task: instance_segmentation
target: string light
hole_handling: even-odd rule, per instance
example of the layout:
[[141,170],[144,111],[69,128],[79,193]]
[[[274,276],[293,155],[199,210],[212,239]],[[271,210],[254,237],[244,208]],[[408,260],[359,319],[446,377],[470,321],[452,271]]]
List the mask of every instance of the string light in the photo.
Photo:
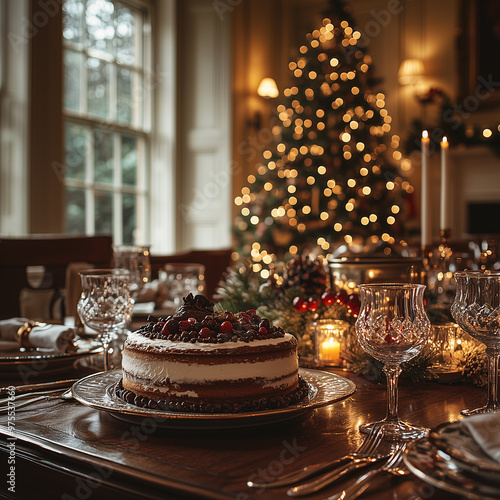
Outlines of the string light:
[[[301,87],[294,85],[282,91],[288,103],[279,104],[276,109],[279,120],[271,129],[276,146],[263,152],[264,163],[258,165],[256,171],[263,179],[261,184],[255,174],[248,175],[247,182],[253,189],[270,194],[269,199],[278,199],[282,205],[266,210],[262,195],[245,187],[233,202],[240,208],[241,219],[236,226],[243,231],[248,225],[269,227],[279,232],[288,225],[296,235],[309,229],[309,221],[332,221],[321,227],[328,227],[337,233],[350,233],[341,235],[347,244],[351,244],[356,222],[374,233],[382,227],[396,224],[396,215],[402,211],[400,205],[393,202],[387,207],[388,213],[356,214],[362,207],[356,202],[363,197],[382,200],[380,177],[385,164],[381,157],[387,147],[378,139],[391,131],[392,119],[385,108],[386,98],[384,94],[362,90],[366,77],[360,74],[369,72],[372,59],[359,48],[354,51],[355,60],[346,64],[342,56],[330,57],[329,50],[332,42],[345,48],[355,47],[362,33],[352,28],[345,19],[335,26],[325,17],[322,27],[308,34],[306,43],[299,48],[299,60],[289,62],[288,67],[296,78],[303,78]],[[314,109],[321,100],[330,100],[331,110],[339,110],[344,129],[338,132],[340,143],[326,139],[325,129],[331,130],[331,118],[323,108]],[[261,266],[273,263],[273,257],[256,243],[251,250],[255,269],[265,280],[270,272]],[[395,162],[399,162],[401,172],[408,172],[412,163],[399,152],[400,136],[392,135],[390,144],[392,149],[388,153]],[[411,184],[396,174],[382,184],[387,191],[401,190],[407,193],[414,192]],[[354,157],[357,162],[365,162],[359,167],[359,178],[338,176],[338,182],[332,178],[332,172],[341,172]],[[371,234],[370,241],[375,243],[379,241],[394,242],[394,237],[386,232],[381,235]],[[315,238],[316,244],[325,252],[330,250],[330,242],[326,235]],[[483,138],[488,139],[494,134],[490,128],[484,128],[481,132]],[[331,154],[331,162],[322,164],[325,153],[324,143],[327,152]],[[293,255],[299,252],[298,245],[290,245],[287,250]],[[329,65],[330,73],[318,70],[322,65]],[[365,105],[358,104],[364,99]]]

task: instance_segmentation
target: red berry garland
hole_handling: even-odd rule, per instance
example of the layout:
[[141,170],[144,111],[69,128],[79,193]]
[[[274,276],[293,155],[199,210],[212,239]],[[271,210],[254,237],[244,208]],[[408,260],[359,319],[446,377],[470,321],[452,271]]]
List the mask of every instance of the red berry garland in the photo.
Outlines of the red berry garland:
[[337,302],[337,303],[341,305],[345,305],[347,302],[349,297],[347,291],[343,289],[340,290],[335,293],[335,299]]
[[293,305],[296,311],[303,312],[307,310],[308,309],[308,305],[306,301],[301,297],[295,297],[293,301]]
[[329,306],[333,304],[335,300],[335,296],[332,291],[328,290],[322,294],[321,299],[323,303],[325,306]]
[[357,294],[351,294],[349,297],[346,305],[349,312],[352,316],[356,317],[359,315],[360,307],[360,300]]
[[319,305],[319,300],[312,297],[311,296],[308,300],[308,309],[313,312],[315,312],[317,309]]
[[293,299],[293,306],[296,311],[300,312],[304,312],[308,310],[312,312],[316,311],[321,303],[328,307],[335,304],[345,305],[349,314],[355,318],[357,318],[360,310],[360,297],[356,294],[348,295],[347,290],[340,290],[334,293],[329,289],[322,294],[320,298],[313,297],[305,298],[298,296]]

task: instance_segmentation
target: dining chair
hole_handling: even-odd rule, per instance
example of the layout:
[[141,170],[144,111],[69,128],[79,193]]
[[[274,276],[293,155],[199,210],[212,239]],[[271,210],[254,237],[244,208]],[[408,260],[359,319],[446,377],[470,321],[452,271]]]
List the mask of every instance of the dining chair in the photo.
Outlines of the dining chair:
[[159,271],[163,270],[166,264],[181,263],[196,263],[205,265],[205,272],[206,294],[208,298],[212,300],[219,283],[222,279],[226,270],[231,264],[232,249],[227,248],[222,249],[208,250],[192,250],[181,253],[166,255],[157,255],[151,254],[150,259],[153,279],[158,278]]
[[[66,277],[68,273],[68,266],[75,264],[96,268],[101,267],[110,267],[112,259],[112,237],[107,235],[93,236],[58,234],[31,234],[31,235],[11,237],[0,236],[0,319],[15,317],[21,315],[21,296],[33,298],[39,293],[53,291],[51,298],[53,302],[58,293],[61,297],[66,286]],[[34,283],[29,271],[34,266],[40,266],[37,278],[38,284]],[[54,319],[50,308],[48,318],[42,318],[48,320]],[[65,304],[62,299],[60,303]]]

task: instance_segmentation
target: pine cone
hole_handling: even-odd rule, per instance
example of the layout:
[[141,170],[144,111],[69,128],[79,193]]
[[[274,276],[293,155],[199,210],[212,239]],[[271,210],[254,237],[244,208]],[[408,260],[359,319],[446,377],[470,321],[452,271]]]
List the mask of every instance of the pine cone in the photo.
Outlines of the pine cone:
[[308,295],[317,296],[322,294],[326,288],[327,279],[325,271],[322,263],[316,259],[312,260],[308,257],[296,255],[295,257],[287,262],[284,273],[282,289],[295,288],[299,288]]
[[488,371],[488,362],[486,354],[484,350],[475,348],[467,357],[466,363],[464,369],[464,375],[471,380],[473,384],[480,387],[484,387],[487,385]]

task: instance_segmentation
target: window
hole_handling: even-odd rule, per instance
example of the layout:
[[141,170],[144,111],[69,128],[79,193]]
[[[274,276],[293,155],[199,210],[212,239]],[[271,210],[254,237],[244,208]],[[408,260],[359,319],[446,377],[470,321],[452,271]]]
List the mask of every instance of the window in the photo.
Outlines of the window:
[[93,234],[112,234],[115,243],[134,243],[148,241],[147,225],[149,205],[148,174],[150,136],[150,98],[146,81],[146,68],[150,67],[151,44],[150,39],[150,14],[145,3],[108,0],[64,0],[63,9],[64,108],[65,158],[64,180],[65,190],[65,229],[67,233]]

